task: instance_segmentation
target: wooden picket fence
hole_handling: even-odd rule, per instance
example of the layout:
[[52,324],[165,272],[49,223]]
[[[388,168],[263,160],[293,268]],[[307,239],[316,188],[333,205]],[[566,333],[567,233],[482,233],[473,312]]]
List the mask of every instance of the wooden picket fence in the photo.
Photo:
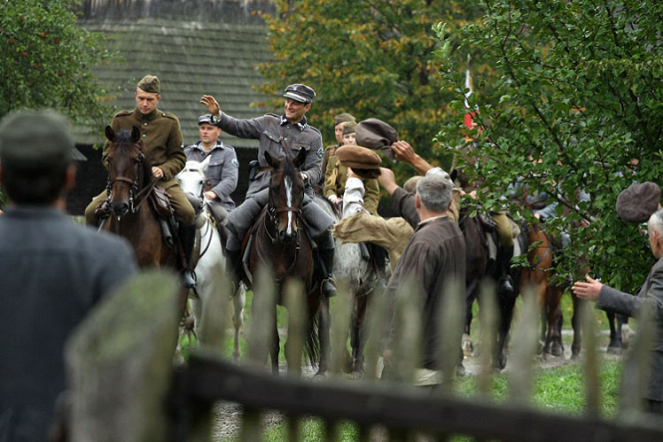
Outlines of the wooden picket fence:
[[[341,374],[346,352],[351,304],[343,288],[332,302],[330,372],[324,381],[302,378],[303,322],[300,287],[289,287],[285,296],[289,311],[288,375],[274,376],[265,368],[266,356],[273,326],[274,288],[267,272],[259,272],[247,335],[247,350],[240,364],[229,360],[222,351],[228,326],[229,299],[217,299],[205,308],[204,328],[198,336],[200,345],[185,365],[173,364],[173,351],[178,340],[177,281],[172,275],[155,271],[141,274],[119,290],[89,317],[70,340],[66,353],[70,381],[69,440],[102,442],[211,441],[213,408],[218,401],[238,403],[243,411],[238,440],[255,442],[262,439],[264,413],[277,411],[283,414],[288,441],[299,440],[299,420],[314,417],[324,421],[324,441],[338,440],[340,422],[355,422],[359,441],[374,441],[379,427],[381,440],[399,441],[404,440],[449,440],[454,435],[466,435],[480,440],[585,442],[590,441],[663,441],[663,424],[640,411],[653,327],[652,318],[640,318],[637,338],[626,360],[618,415],[608,421],[600,416],[600,383],[597,341],[591,320],[584,320],[586,413],[575,416],[541,411],[530,406],[534,356],[538,345],[538,313],[532,296],[525,296],[521,323],[511,339],[509,365],[510,402],[495,403],[490,397],[492,371],[489,348],[482,351],[478,380],[480,393],[475,398],[457,397],[453,391],[455,363],[447,363],[442,369],[442,385],[432,391],[409,386],[420,349],[419,308],[407,288],[396,294],[396,338],[390,381],[379,380],[377,370],[385,309],[381,296],[375,296],[370,312],[365,375],[361,381],[350,380]],[[460,287],[449,286],[440,312],[445,340],[440,349],[442,360],[453,361],[459,350],[463,303]],[[481,320],[482,343],[492,342],[497,321],[491,287],[486,288],[482,297]]]

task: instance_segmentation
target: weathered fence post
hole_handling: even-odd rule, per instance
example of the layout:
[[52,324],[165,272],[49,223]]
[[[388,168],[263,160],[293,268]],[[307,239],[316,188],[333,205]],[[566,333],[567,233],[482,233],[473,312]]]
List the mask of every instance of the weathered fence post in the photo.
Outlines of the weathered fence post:
[[117,290],[92,312],[71,337],[65,350],[71,402],[71,415],[70,420],[71,440],[78,442],[103,442],[107,441],[146,442],[168,440],[168,425],[167,400],[172,384],[173,357],[178,335],[180,288],[175,276],[161,271],[149,271],[134,278]]

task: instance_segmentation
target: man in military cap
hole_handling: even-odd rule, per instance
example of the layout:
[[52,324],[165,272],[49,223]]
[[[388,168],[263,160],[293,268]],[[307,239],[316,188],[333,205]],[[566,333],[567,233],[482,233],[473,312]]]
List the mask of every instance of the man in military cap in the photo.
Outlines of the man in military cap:
[[0,181],[10,201],[0,222],[0,314],[3,318],[0,324],[0,440],[41,442],[48,439],[57,397],[66,387],[65,365],[63,354],[64,345],[71,332],[97,303],[113,289],[137,272],[134,254],[127,241],[119,237],[79,226],[68,218],[65,212],[67,192],[74,187],[76,170],[71,155],[74,145],[68,122],[54,111],[26,111],[5,117],[0,126]]
[[222,143],[218,138],[222,130],[212,124],[212,114],[206,114],[199,117],[198,121],[200,140],[194,144],[185,148],[185,153],[188,159],[201,162],[209,159],[206,174],[206,179],[204,196],[220,226],[226,223],[227,214],[236,207],[230,195],[237,187],[239,164],[235,151],[233,147]]
[[[195,236],[195,211],[183,192],[175,177],[183,168],[186,163],[179,120],[174,114],[164,112],[156,108],[161,99],[160,90],[160,81],[156,76],[146,75],[138,84],[135,92],[136,108],[132,111],[121,111],[114,116],[111,125],[113,131],[131,130],[133,126],[139,127],[143,144],[152,165],[152,175],[159,180],[157,185],[167,191],[179,225],[178,234],[183,247],[186,260],[190,262]],[[108,198],[107,192],[103,191],[87,206],[85,213],[88,224],[97,225],[99,221],[95,212],[98,206]],[[185,286],[189,288],[195,287],[195,273],[184,264],[183,281]],[[103,160],[106,167],[106,154],[111,142],[107,141],[104,150]]]
[[218,103],[214,97],[205,94],[200,100],[214,117],[214,121],[222,130],[235,136],[260,140],[258,159],[259,170],[250,183],[246,200],[229,215],[229,228],[231,232],[226,243],[228,273],[237,283],[241,274],[241,240],[268,201],[269,184],[271,176],[271,168],[263,157],[266,151],[274,158],[281,158],[288,155],[294,158],[302,149],[306,151],[305,163],[301,168],[302,177],[306,185],[301,215],[306,219],[309,235],[317,241],[323,276],[322,291],[325,296],[333,296],[336,292],[331,276],[334,251],[334,243],[330,228],[334,220],[312,201],[314,193],[310,183],[317,183],[321,178],[321,164],[323,153],[322,137],[319,131],[308,124],[305,115],[316,95],[314,89],[302,84],[291,84],[284,91],[285,102],[283,115],[268,114],[256,118],[245,120],[236,119],[222,112]]

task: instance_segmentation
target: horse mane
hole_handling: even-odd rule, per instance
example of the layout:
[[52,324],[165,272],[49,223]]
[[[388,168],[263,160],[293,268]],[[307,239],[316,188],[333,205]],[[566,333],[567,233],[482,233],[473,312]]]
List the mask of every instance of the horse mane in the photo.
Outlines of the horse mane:
[[152,167],[150,157],[145,151],[142,140],[135,142],[132,141],[131,131],[127,130],[122,130],[116,134],[115,140],[111,144],[111,148],[117,151],[121,155],[128,155],[131,153],[131,149],[136,148],[143,154],[144,158],[142,163],[143,167],[142,174],[143,172],[143,177],[152,177]]
[[285,155],[284,158],[285,159],[283,167],[284,171],[285,176],[294,176],[297,171],[297,170],[294,165],[292,159],[287,155]]

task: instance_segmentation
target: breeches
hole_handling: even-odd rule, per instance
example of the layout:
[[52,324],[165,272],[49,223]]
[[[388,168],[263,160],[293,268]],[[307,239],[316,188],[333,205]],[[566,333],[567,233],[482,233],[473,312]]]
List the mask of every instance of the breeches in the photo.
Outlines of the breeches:
[[499,240],[500,245],[507,247],[513,246],[513,234],[510,222],[505,211],[499,212],[492,212],[492,218],[495,224]]
[[[170,196],[170,202],[175,213],[175,218],[181,225],[190,226],[194,224],[195,220],[195,214],[192,206],[178,184],[170,184],[166,190]],[[103,192],[93,199],[91,203],[86,207],[85,214],[86,222],[92,225],[96,225],[98,221],[95,215],[95,210],[100,203],[107,199],[107,192],[105,189]]]

